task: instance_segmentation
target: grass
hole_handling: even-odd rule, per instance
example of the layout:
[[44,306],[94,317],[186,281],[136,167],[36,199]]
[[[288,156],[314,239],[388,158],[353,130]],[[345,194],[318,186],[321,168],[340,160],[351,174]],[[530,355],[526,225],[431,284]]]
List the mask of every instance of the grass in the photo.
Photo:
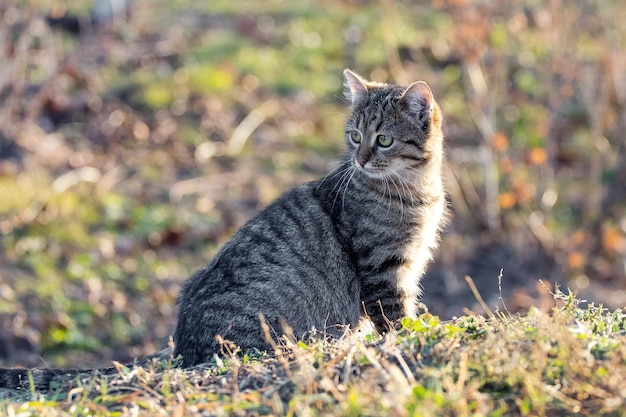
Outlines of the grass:
[[532,308],[527,314],[490,313],[490,318],[471,313],[445,322],[426,312],[416,320],[404,319],[400,330],[369,341],[348,339],[334,343],[317,339],[277,348],[273,355],[258,352],[215,358],[212,363],[188,370],[175,369],[166,363],[146,368],[119,368],[119,376],[83,378],[71,391],[45,397],[36,393],[26,402],[1,402],[0,410],[5,416],[82,416],[155,415],[179,416],[226,415],[349,416],[375,415],[404,416],[565,416],[621,416],[626,414],[626,311],[611,311],[592,304],[583,307],[571,293],[567,295],[557,290],[554,295],[557,306],[548,314]]

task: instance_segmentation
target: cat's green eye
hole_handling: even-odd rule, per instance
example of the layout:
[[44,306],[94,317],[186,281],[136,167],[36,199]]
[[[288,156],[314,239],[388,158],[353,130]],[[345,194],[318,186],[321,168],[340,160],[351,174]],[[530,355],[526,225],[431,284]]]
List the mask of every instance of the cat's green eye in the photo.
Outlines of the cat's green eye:
[[352,142],[356,143],[360,143],[361,141],[361,133],[358,131],[354,130],[349,132],[349,137]]
[[393,142],[393,138],[390,137],[385,135],[378,135],[377,138],[377,142],[380,146],[385,147],[390,147]]

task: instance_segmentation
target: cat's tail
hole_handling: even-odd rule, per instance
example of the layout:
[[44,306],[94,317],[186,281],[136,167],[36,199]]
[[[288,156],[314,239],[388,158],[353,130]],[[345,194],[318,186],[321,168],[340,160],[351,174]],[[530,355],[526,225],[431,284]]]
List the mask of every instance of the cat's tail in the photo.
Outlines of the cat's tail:
[[71,382],[80,377],[107,376],[111,376],[119,374],[121,367],[145,366],[150,364],[154,359],[161,360],[171,358],[172,348],[167,348],[157,353],[147,357],[136,363],[110,367],[93,369],[40,368],[0,368],[0,389],[16,390],[22,392],[32,392],[44,393],[52,391],[64,391],[70,386]]
[[[95,374],[108,375],[118,371],[115,367],[110,368],[94,369],[70,369],[38,368],[30,369],[14,368],[8,369],[4,368],[0,368],[0,388],[4,388],[26,392],[46,392],[56,388],[62,389],[62,385],[67,385],[68,382],[80,376],[89,376]],[[54,387],[55,382],[59,385]]]

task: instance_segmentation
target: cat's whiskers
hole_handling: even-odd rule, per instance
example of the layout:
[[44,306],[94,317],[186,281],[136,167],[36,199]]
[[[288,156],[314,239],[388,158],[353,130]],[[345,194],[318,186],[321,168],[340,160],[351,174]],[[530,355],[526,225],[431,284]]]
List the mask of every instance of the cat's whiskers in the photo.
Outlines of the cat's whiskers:
[[388,213],[391,208],[393,203],[392,196],[391,188],[389,185],[389,181],[395,187],[398,197],[400,201],[400,205],[401,219],[405,218],[404,217],[404,202],[402,198],[402,193],[395,182],[393,177],[395,172],[390,166],[386,168],[392,172],[385,172],[385,176],[384,178],[387,188],[389,188],[390,198],[389,200]]
[[[337,181],[335,185],[331,191],[331,193],[335,193],[335,196],[333,200],[332,209],[334,209],[337,199],[343,188],[343,197],[345,200],[345,191],[354,174],[356,170],[352,165],[348,165],[345,169],[341,171],[341,178]],[[343,208],[343,202],[342,205]]]
[[399,179],[403,187],[406,191],[406,195],[412,200],[416,197],[415,193],[415,184],[413,183],[403,175],[398,174],[397,178]]
[[[392,198],[392,194],[391,190],[388,185],[388,181],[387,180],[386,175],[383,171],[383,176],[381,177],[377,177],[378,181],[382,182],[381,193],[382,191],[382,196],[377,202],[377,206],[386,205],[387,207],[387,212],[388,214],[391,207]],[[386,193],[387,189],[389,192],[389,201],[388,204],[385,200]]]
[[[331,177],[331,179],[336,177],[338,175],[342,176],[340,180],[336,182],[331,191],[331,193],[335,192],[335,190],[339,191],[341,189],[342,181],[343,181],[346,174],[347,173],[351,170],[351,166],[347,166],[342,169],[344,170],[338,171]],[[320,183],[317,188],[319,189]]]
[[344,187],[342,198],[342,210],[345,206],[345,197],[346,191],[352,179],[356,173],[357,171],[357,169],[353,167],[351,167],[351,173]]
[[394,169],[395,177],[393,179],[399,182],[401,189],[402,187],[404,197],[411,203],[415,200],[415,195],[414,191],[415,191],[414,184],[408,179],[403,174],[401,168],[399,171]]
[[391,177],[394,184],[397,188],[396,180],[398,180],[402,189],[401,192],[398,188],[398,192],[402,197],[402,193],[403,194],[408,197],[412,197],[411,188],[411,183],[403,176],[401,172],[402,168],[398,169],[390,166],[389,169],[392,173]]
[[[344,157],[334,168],[330,170],[326,176],[321,180],[315,190],[319,190],[320,186],[328,179],[332,179],[348,170],[350,167],[346,167],[345,158],[348,154],[349,153],[345,153],[340,156]],[[345,168],[342,171],[341,168]]]
[[336,182],[330,193],[335,195],[334,199],[333,200],[332,209],[334,209],[338,196],[340,193],[343,185],[346,180],[346,178],[349,174],[350,170],[350,167],[348,167],[342,171],[340,179]]
[[[399,175],[398,176],[403,182],[407,184],[410,190],[410,197],[412,201],[426,201],[423,199],[429,200],[433,197],[437,197],[437,188],[431,191],[427,194],[420,194],[417,190],[422,190],[424,187],[422,180],[425,176],[432,177],[425,173],[422,167],[418,168],[408,166],[400,168],[400,169],[407,172],[416,182],[412,182],[407,176]],[[439,192],[443,193],[443,185],[440,184]]]
[[[391,188],[390,183],[393,184],[397,192],[397,186],[393,183],[393,179],[391,175],[389,173],[385,172],[385,182],[389,191],[389,206],[388,211],[390,210],[393,205],[393,194]],[[401,202],[401,209],[402,207],[402,199]]]

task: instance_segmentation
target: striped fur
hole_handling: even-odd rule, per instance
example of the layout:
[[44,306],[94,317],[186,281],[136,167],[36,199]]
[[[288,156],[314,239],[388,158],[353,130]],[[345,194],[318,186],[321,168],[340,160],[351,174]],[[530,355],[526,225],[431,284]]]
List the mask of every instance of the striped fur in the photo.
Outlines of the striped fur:
[[[64,392],[70,389],[75,381],[85,378],[90,379],[97,375],[103,377],[111,377],[119,375],[120,371],[115,365],[111,367],[96,369],[80,369],[36,368],[32,369],[18,368],[8,369],[0,368],[0,399],[10,398],[16,401],[26,401],[30,399],[32,392],[40,393]],[[131,367],[136,365],[141,366],[147,366],[153,363],[153,359],[158,361],[170,359],[172,354],[171,349],[167,348],[155,354],[145,358],[134,364],[128,364],[127,366]]]
[[[441,178],[442,148],[441,113],[426,83],[418,82],[406,87],[368,82],[346,69],[346,96],[351,103],[345,134],[347,153],[341,164],[324,178],[288,191],[240,229],[205,268],[199,270],[185,283],[179,298],[179,315],[174,337],[174,356],[182,355],[182,366],[190,366],[210,360],[220,349],[219,340],[229,340],[244,349],[270,347],[260,320],[262,316],[273,339],[280,338],[287,324],[296,338],[305,337],[313,328],[330,336],[340,335],[348,327],[354,328],[364,316],[369,316],[378,331],[384,333],[394,321],[404,316],[415,316],[420,280],[436,246],[445,210],[444,192]],[[96,370],[36,369],[30,371],[35,390],[46,391],[54,380],[58,383],[86,374],[97,372],[104,375],[116,373],[115,368]],[[0,389],[15,389],[18,393],[30,390],[29,371],[22,369],[0,369]],[[165,352],[154,357],[168,357],[170,352]]]
[[[338,168],[323,179],[300,186],[286,193],[240,229],[219,252],[208,266],[195,273],[185,285],[179,298],[179,318],[174,338],[176,355],[182,355],[184,366],[208,361],[220,348],[216,335],[243,348],[270,348],[258,320],[261,313],[275,338],[281,335],[286,323],[296,338],[304,337],[312,328],[336,336],[346,327],[354,327],[366,313],[380,332],[388,331],[388,324],[402,317],[415,315],[420,279],[438,241],[438,234],[445,210],[445,200],[441,176],[442,150],[441,113],[426,83],[418,82],[406,88],[378,83],[369,83],[350,71],[345,71],[346,95],[351,101],[351,112],[346,123],[347,155]],[[380,134],[393,139],[392,146],[384,147],[375,142]],[[351,140],[353,130],[359,132],[360,144]]]

